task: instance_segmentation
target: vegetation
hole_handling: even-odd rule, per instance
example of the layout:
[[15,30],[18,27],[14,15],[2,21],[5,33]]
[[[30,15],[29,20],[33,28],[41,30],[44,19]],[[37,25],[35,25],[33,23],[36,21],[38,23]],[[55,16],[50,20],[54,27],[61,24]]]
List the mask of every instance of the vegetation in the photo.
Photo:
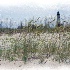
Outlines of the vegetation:
[[[20,60],[24,61],[24,63],[25,63],[31,59],[40,59],[40,63],[43,63],[45,59],[49,59],[50,57],[53,61],[66,62],[64,63],[68,62],[69,64],[70,60],[70,52],[69,54],[70,50],[70,27],[68,26],[63,27],[65,26],[63,26],[51,28],[49,24],[48,24],[49,22],[44,25],[42,24],[38,25],[33,23],[36,23],[39,19],[35,20],[31,20],[27,22],[28,24],[27,26],[23,26],[22,28],[22,24],[21,22],[21,27],[16,29],[8,28],[0,28],[0,33],[3,34],[9,34],[9,36],[4,39],[3,38],[2,44],[3,42],[4,47],[0,48],[0,55],[1,59],[13,61],[14,59],[15,61]],[[20,33],[20,34],[17,38],[13,38],[13,36],[11,35],[17,34]],[[8,43],[6,42],[11,43],[10,46],[11,47],[6,47],[6,43]]]

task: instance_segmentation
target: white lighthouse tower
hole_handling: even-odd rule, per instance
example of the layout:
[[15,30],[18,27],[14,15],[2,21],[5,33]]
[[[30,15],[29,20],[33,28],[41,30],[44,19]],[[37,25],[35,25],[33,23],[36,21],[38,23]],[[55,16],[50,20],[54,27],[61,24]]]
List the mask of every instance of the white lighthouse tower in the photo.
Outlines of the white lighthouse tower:
[[60,14],[58,10],[57,15],[57,27],[60,27]]

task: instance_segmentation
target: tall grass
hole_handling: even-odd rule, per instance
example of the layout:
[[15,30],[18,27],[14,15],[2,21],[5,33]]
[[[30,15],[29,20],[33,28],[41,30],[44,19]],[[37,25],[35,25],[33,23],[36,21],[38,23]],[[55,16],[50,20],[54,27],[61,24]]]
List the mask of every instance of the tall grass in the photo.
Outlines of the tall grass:
[[[40,63],[44,62],[45,59],[49,59],[50,58],[54,61],[62,62],[66,62],[65,63],[70,61],[70,52],[69,54],[70,50],[70,36],[69,27],[64,27],[60,26],[62,27],[57,27],[53,28],[48,27],[46,26],[50,26],[46,24],[44,27],[41,23],[40,25],[33,24],[32,25],[33,21],[29,21],[31,22],[28,22],[28,26],[23,27],[23,29],[9,29],[12,31],[9,31],[9,33],[12,32],[14,36],[15,33],[20,33],[20,34],[17,38],[13,38],[13,36],[9,34],[8,38],[4,39],[3,40],[2,42],[4,46],[4,48],[0,48],[0,57],[6,60],[15,61],[13,60],[17,61],[19,60],[24,61],[25,64],[26,62],[30,60],[28,59],[40,59]],[[7,48],[6,45],[7,41],[9,41],[8,44],[10,41],[11,45],[10,43],[10,47]],[[6,29],[7,31],[9,30],[7,29]]]

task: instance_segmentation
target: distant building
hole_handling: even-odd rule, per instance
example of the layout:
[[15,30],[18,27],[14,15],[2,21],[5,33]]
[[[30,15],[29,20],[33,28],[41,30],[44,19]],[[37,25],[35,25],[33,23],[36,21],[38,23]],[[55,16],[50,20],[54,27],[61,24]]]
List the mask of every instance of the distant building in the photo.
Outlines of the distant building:
[[22,21],[19,27],[18,25],[18,29],[23,29]]
[[0,28],[2,28],[2,20],[0,23]]
[[60,14],[58,10],[57,15],[57,26],[60,27]]
[[64,25],[62,23],[61,25],[60,18],[60,14],[58,10],[57,15],[57,22],[56,26],[59,27]]

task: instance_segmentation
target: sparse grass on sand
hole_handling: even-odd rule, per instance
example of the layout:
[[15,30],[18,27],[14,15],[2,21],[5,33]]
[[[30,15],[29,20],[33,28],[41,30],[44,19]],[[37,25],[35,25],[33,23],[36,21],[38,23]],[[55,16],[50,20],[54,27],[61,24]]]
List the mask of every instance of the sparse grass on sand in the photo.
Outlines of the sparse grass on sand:
[[65,32],[55,33],[49,33],[45,32],[47,33],[42,33],[38,34],[34,33],[26,33],[28,34],[20,33],[14,34],[11,36],[6,35],[8,34],[2,34],[4,35],[0,36],[0,58],[4,60],[15,61],[20,61],[18,60],[24,61],[25,64],[28,60],[29,62],[29,59],[39,59],[41,64],[42,63],[43,63],[46,58],[47,58],[47,59],[51,57],[52,60],[54,61],[58,61],[59,63],[63,62],[65,63],[69,63],[70,61],[70,52],[69,54],[70,50],[70,46],[69,48],[70,44],[70,32],[67,32],[63,33]]

